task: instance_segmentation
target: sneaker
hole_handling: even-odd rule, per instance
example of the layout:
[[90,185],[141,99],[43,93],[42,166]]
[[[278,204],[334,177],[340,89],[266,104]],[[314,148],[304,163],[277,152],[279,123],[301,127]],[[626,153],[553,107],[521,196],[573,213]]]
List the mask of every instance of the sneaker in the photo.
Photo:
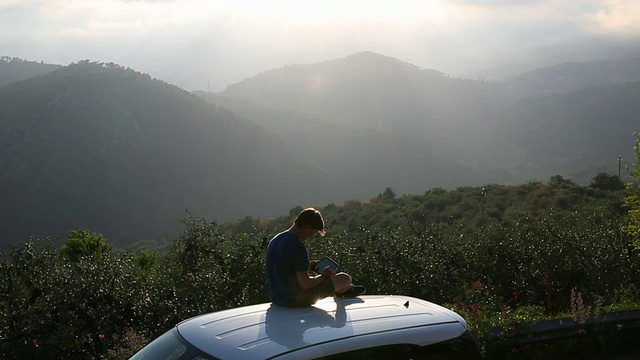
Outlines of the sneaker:
[[366,287],[362,285],[351,285],[351,286],[346,292],[342,293],[336,293],[335,295],[338,297],[356,297],[362,295],[366,293]]

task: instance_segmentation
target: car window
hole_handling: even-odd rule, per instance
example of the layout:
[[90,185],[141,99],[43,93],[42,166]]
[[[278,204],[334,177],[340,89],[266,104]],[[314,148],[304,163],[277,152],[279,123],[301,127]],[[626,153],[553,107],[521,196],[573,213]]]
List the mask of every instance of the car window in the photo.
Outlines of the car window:
[[330,356],[318,358],[324,360],[358,360],[362,359],[399,360],[480,360],[481,356],[475,344],[470,338],[464,336],[459,338],[443,342],[422,347],[415,345],[407,344],[403,344],[375,347],[360,349]]
[[190,345],[185,341],[184,341],[175,328],[174,328],[150,343],[128,360],[211,360],[216,358],[208,356]]

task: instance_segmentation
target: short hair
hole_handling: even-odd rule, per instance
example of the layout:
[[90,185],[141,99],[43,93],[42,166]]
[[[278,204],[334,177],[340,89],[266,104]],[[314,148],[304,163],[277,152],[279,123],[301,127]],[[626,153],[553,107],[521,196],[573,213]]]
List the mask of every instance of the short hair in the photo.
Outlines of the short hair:
[[317,230],[323,236],[325,235],[324,226],[324,221],[320,212],[313,208],[306,208],[300,212],[294,222],[295,225],[300,227],[311,226],[312,229]]

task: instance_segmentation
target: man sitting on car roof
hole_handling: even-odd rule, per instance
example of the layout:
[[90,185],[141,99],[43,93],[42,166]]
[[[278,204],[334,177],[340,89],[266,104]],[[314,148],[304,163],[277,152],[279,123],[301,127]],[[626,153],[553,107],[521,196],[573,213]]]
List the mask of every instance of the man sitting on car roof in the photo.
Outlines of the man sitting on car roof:
[[320,275],[311,275],[311,270],[315,268],[317,262],[309,260],[308,250],[303,242],[317,233],[324,237],[324,221],[320,212],[313,208],[306,208],[298,215],[293,224],[289,229],[278,234],[270,240],[266,253],[266,289],[269,297],[274,304],[289,307],[304,307],[313,305],[317,300],[330,296],[353,297],[364,294],[366,290],[363,285],[353,285],[351,276],[344,272],[340,272],[328,266],[323,269],[319,269]]

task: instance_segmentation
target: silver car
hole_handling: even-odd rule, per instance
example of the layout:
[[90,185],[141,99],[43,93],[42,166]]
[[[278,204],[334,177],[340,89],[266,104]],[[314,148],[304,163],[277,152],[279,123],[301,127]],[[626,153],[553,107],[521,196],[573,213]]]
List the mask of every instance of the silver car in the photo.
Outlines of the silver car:
[[467,331],[465,320],[455,312],[427,301],[407,296],[368,295],[355,298],[325,298],[309,308],[287,308],[267,303],[226,310],[198,316],[184,321],[137,352],[130,360],[142,360],[177,359],[181,360],[204,359],[481,359],[480,351]]

